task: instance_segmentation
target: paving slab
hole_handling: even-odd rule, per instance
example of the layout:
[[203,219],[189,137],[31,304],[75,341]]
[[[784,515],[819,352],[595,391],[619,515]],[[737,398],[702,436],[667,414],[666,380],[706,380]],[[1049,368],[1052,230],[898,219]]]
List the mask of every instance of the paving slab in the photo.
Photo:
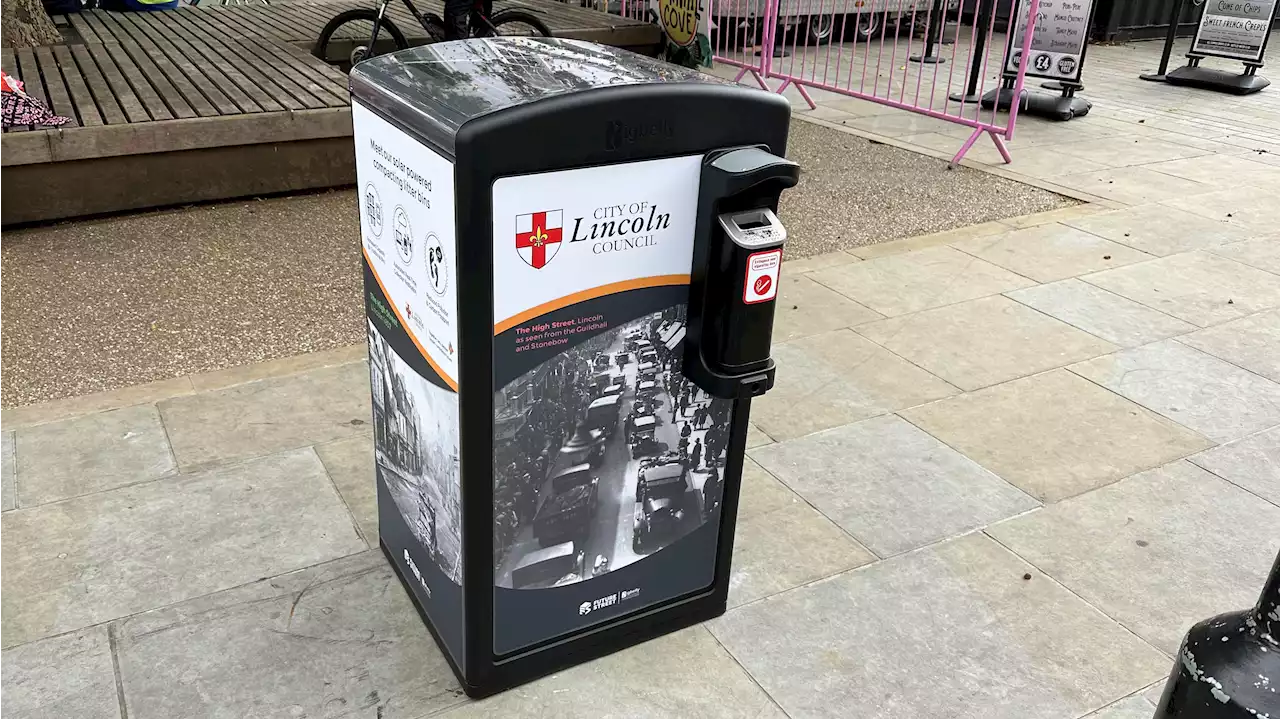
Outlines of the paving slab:
[[[1020,174],[1035,178],[1050,179],[1073,173],[1093,172],[1106,169],[1112,165],[1075,156],[1068,161],[1064,161],[1064,157],[1079,143],[1063,144],[1048,144],[1053,138],[1041,138],[1041,142],[1032,146],[1024,146],[1020,127],[1011,151],[1016,159],[1012,167]],[[914,141],[909,136],[903,140]]]
[[735,541],[728,602],[730,607],[736,607],[874,561],[877,557],[856,542],[843,530],[805,502],[795,502],[774,510],[739,519],[735,531]]
[[709,719],[784,719],[788,718],[703,626],[695,626],[572,668],[481,701],[468,703],[439,715],[444,719],[489,719],[493,717],[554,717],[558,719],[667,719],[671,717],[694,717]]
[[278,454],[225,468],[135,485],[5,514],[4,539],[6,552],[3,603],[3,643],[7,647],[110,620],[360,551],[366,549],[315,453],[309,448]]
[[1154,704],[1142,696],[1130,696],[1099,711],[1090,714],[1083,719],[1151,719],[1154,714],[1156,708]]
[[379,551],[368,551],[346,559],[240,587],[133,617],[120,623],[117,632],[122,686],[130,719],[274,717],[379,717],[383,719],[414,719],[463,701],[462,693],[442,655],[390,567]]
[[1165,653],[1174,655],[1189,625],[1224,611],[1253,605],[1280,544],[1275,528],[1280,525],[1280,508],[1182,460],[986,529],[988,534]]
[[780,369],[773,390],[752,403],[752,421],[776,440],[787,439],[930,401],[956,393],[956,388],[885,349],[848,330],[838,330],[774,346],[772,354]]
[[811,278],[886,316],[896,316],[1034,285],[1031,280],[949,247],[931,247],[912,252],[873,259],[858,264],[820,270],[810,274]]
[[1141,205],[1136,207],[1066,220],[1062,223],[1153,255],[1162,256],[1211,247],[1247,239],[1250,231],[1217,219],[1212,219],[1164,205]]
[[1176,177],[1137,166],[1066,175],[1054,178],[1055,182],[1067,187],[1126,204],[1137,205],[1175,199],[1185,202],[1187,197],[1215,191],[1216,186]]
[[862,325],[856,331],[961,389],[972,390],[1065,365],[1117,349],[1114,345],[1003,296],[995,296]]
[[1275,504],[1280,505],[1280,426],[1192,456],[1189,461]]
[[803,502],[801,498],[774,477],[751,458],[746,456],[744,463],[738,510],[738,520],[742,521]]
[[1071,165],[1076,158],[1109,167],[1121,167],[1154,163],[1204,155],[1207,151],[1185,145],[1148,137],[1127,134],[1123,136],[1101,137],[1082,142],[1058,145],[1064,165]]
[[791,717],[875,717],[879,719],[913,719],[936,716],[944,705],[946,717],[1001,719],[1057,719],[1080,716],[1144,687],[1168,672],[1168,659],[982,534],[974,534],[848,572],[735,610],[710,623],[712,632]]
[[1173,340],[1161,341],[1098,358],[1072,366],[1072,371],[1219,443],[1226,442],[1280,424],[1280,385],[1236,366]]
[[1194,251],[1084,276],[1084,281],[1201,327],[1221,323],[1280,305],[1280,276],[1263,271],[1209,252]]
[[746,442],[746,448],[749,449],[771,443],[774,440],[761,430],[753,423],[749,423]]
[[1083,274],[1151,259],[1150,255],[1060,223],[1049,223],[1000,235],[972,238],[952,244],[955,248],[1039,282],[1051,282]]
[[16,432],[20,506],[27,507],[167,476],[175,472],[177,467],[155,405],[140,405],[85,416],[80,418],[22,429]]
[[824,332],[882,319],[882,315],[801,274],[785,275],[779,281],[779,294],[776,306],[772,339],[775,344]]
[[781,277],[793,276],[821,269],[861,261],[859,257],[843,250],[838,250],[794,259],[785,256],[781,271]]
[[1058,501],[1213,446],[1208,439],[1065,370],[1054,370],[905,411],[902,416],[989,470],[1042,501]]
[[1242,156],[1215,154],[1199,156],[1154,163],[1145,165],[1148,169],[1183,178],[1220,186],[1263,185],[1280,186],[1280,169],[1264,163],[1255,161]]
[[1180,197],[1168,198],[1162,203],[1212,219],[1223,221],[1259,233],[1272,233],[1280,224],[1280,205],[1275,202],[1276,192],[1274,188],[1256,188],[1244,187],[1206,193],[1193,197]]
[[900,417],[887,415],[752,451],[752,458],[881,558],[909,550],[1009,517],[1038,506],[1029,496]]
[[1006,293],[1008,297],[1121,347],[1131,347],[1194,331],[1196,326],[1074,278]]
[[16,485],[15,441],[14,432],[4,432],[0,437],[0,511],[7,511],[16,507],[17,498]]
[[377,498],[374,464],[373,438],[369,435],[363,435],[316,445],[315,450],[352,516],[360,535],[369,547],[378,547],[378,525]]
[[1178,341],[1256,373],[1274,381],[1280,382],[1280,310],[1271,310],[1179,337]]
[[4,716],[11,719],[118,719],[120,715],[112,660],[106,626],[99,626],[48,638],[4,651],[2,655]]
[[367,364],[359,362],[296,375],[262,380],[218,391],[180,397],[159,404],[179,466],[186,470],[216,463],[224,463],[367,433],[371,419]]
[[1223,256],[1249,266],[1276,274],[1280,274],[1280,234],[1274,237],[1250,240],[1223,245],[1210,249],[1215,254]]

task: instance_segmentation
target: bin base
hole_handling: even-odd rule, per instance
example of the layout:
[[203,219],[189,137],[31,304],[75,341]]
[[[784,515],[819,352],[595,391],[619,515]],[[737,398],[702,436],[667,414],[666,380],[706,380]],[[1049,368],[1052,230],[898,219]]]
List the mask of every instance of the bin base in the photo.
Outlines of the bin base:
[[[727,596],[718,596],[713,587],[704,593],[646,611],[615,623],[564,638],[559,641],[495,663],[480,682],[469,681],[450,653],[444,649],[445,644],[412,590],[413,581],[403,574],[385,543],[379,541],[381,549],[466,694],[473,699],[483,698],[542,677],[723,615],[727,609]],[[466,651],[477,651],[491,655],[490,648],[468,646]]]

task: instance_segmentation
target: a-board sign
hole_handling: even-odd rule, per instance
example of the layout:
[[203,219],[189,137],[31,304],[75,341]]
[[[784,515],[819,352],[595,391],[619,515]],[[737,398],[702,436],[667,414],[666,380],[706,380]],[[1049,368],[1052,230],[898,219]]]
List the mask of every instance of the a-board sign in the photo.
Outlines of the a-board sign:
[[[1078,83],[1081,76],[1093,5],[1092,0],[1041,0],[1032,37],[1026,74],[1030,76]],[[1014,33],[1009,35],[1006,48],[1004,75],[1015,75],[1022,60],[1021,51],[1025,36],[1030,0],[1019,0]]]
[[1247,63],[1260,63],[1264,54],[1271,26],[1276,16],[1277,0],[1207,0],[1192,44],[1191,53],[1196,55],[1213,56],[1241,60]]

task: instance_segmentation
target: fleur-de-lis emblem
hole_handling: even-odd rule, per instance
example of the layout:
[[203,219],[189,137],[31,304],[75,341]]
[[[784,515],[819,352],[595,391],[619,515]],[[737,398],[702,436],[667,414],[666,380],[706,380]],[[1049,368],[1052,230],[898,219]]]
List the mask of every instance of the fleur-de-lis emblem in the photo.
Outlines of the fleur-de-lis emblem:
[[535,233],[531,239],[534,246],[539,247],[544,246],[547,239],[548,239],[548,235],[544,233],[540,226],[535,228]]

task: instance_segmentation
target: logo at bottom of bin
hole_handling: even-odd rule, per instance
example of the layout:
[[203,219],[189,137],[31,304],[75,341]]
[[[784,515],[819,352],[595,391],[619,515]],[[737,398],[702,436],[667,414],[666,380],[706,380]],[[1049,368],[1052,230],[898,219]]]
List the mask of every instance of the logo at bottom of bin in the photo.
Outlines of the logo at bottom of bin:
[[542,269],[558,254],[562,242],[563,210],[549,210],[516,216],[515,248],[521,259],[535,269]]

